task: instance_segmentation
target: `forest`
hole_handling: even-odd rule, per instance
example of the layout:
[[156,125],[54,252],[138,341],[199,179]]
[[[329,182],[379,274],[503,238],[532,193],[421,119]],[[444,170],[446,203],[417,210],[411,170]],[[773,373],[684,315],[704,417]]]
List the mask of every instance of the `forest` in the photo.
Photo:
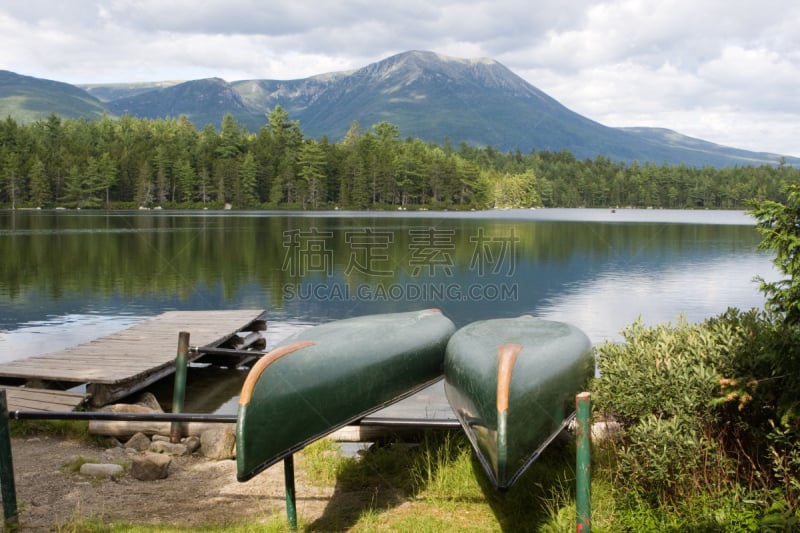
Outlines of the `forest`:
[[787,165],[716,168],[617,162],[601,156],[580,161],[567,151],[502,152],[490,146],[453,145],[447,138],[440,144],[402,137],[398,127],[385,121],[364,129],[355,121],[340,142],[306,138],[300,126],[278,105],[265,118],[265,123],[256,134],[249,132],[228,114],[218,128],[209,123],[200,131],[184,116],[176,119],[143,119],[127,116],[94,120],[65,120],[52,113],[47,119],[23,125],[10,117],[0,122],[0,206],[7,208],[146,208],[323,209],[474,209],[525,207],[607,207],[732,209],[745,208],[751,200],[785,201],[785,183],[800,181],[800,170]]

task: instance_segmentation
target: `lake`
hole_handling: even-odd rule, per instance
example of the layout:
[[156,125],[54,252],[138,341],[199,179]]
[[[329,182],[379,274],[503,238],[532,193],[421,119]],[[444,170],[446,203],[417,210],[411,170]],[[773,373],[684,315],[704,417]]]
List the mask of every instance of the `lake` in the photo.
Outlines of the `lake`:
[[[755,250],[760,239],[751,217],[739,211],[704,211],[569,209],[538,209],[471,212],[430,212],[36,211],[0,211],[0,362],[48,352],[108,334],[165,311],[254,308],[266,309],[268,348],[292,332],[312,324],[364,314],[438,307],[459,326],[481,319],[527,314],[569,322],[584,330],[594,343],[619,339],[621,330],[639,317],[648,324],[685,318],[696,322],[734,307],[745,309],[764,305],[754,277],[777,279],[769,254]],[[196,409],[214,411],[234,409],[227,392]],[[210,373],[192,372],[188,395],[206,386]],[[232,370],[226,375],[235,391],[245,372]]]

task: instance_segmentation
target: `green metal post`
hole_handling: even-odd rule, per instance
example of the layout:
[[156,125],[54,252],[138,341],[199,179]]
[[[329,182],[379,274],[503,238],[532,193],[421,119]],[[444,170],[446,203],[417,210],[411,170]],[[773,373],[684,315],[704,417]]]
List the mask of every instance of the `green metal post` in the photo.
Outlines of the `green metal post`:
[[591,416],[591,397],[589,392],[582,392],[576,396],[576,408],[577,412],[576,423],[576,506],[577,514],[576,533],[591,533],[591,527]]
[[8,420],[8,407],[5,389],[0,389],[0,492],[2,496],[5,529],[10,531],[16,529],[18,525],[18,512],[16,498],[16,493],[11,445]]
[[295,486],[294,468],[293,455],[289,455],[284,460],[285,494],[287,515],[291,531],[297,531],[297,518],[296,509]]
[[[176,365],[173,398],[172,414],[183,412],[187,375],[187,361],[189,345],[189,332],[179,332],[179,338],[178,349],[175,364]],[[182,436],[182,423],[175,421],[171,423],[170,432],[170,442],[175,443],[179,443]]]

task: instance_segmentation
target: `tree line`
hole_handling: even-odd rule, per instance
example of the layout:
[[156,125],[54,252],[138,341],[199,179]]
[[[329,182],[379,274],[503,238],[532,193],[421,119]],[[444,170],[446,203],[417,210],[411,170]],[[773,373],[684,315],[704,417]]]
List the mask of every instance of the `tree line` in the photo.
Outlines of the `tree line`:
[[501,152],[493,147],[429,143],[416,138],[402,138],[399,127],[384,121],[365,130],[355,121],[340,142],[305,138],[299,123],[278,105],[266,117],[265,125],[256,133],[249,132],[230,115],[224,116],[219,129],[209,124],[199,131],[184,115],[176,119],[144,119],[132,117],[66,120],[52,114],[46,119],[22,125],[10,117],[0,123],[0,205],[11,207],[133,208],[137,207],[220,208],[227,204],[237,209],[270,208],[327,209],[475,209],[515,207],[605,207],[744,208],[750,200],[784,201],[784,183],[800,179],[800,170],[786,165],[718,168],[616,162],[601,156],[580,161],[567,151]]

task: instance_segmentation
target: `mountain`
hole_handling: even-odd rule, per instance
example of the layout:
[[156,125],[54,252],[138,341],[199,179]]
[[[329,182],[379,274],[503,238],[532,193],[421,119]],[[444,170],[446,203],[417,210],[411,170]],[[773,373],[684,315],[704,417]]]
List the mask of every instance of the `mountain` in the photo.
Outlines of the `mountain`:
[[22,122],[30,122],[46,118],[53,113],[66,118],[79,118],[96,119],[101,118],[106,111],[105,106],[97,99],[79,88],[69,84],[26,76],[0,69],[0,117],[4,118],[10,116]]
[[[357,70],[331,87],[296,115],[305,131],[313,137],[325,133],[336,139],[344,134],[353,119],[366,127],[383,120],[396,124],[404,134],[439,142],[449,137],[453,142],[464,141],[471,144],[497,146],[503,150],[518,149],[527,152],[533,147],[539,150],[555,150],[568,149],[580,158],[607,149],[619,152],[619,142],[629,135],[596,123],[569,110],[495,61],[487,59],[455,59],[428,52],[406,52]],[[634,154],[622,154],[625,159]]]
[[153,90],[169,87],[183,82],[181,81],[163,81],[159,82],[142,82],[126,83],[104,84],[83,84],[78,86],[102,102],[107,102],[118,99],[132,96]]
[[[266,114],[280,104],[308,137],[340,140],[354,120],[366,129],[384,120],[398,126],[402,135],[439,143],[446,141],[494,146],[502,150],[571,151],[579,160],[603,155],[613,160],[715,166],[778,164],[781,155],[751,152],[722,146],[660,128],[611,128],[577,114],[492,59],[460,59],[423,51],[408,51],[352,71],[324,74],[296,80],[246,80],[230,82],[217,78],[190,81],[142,84],[86,85],[83,99],[93,104],[92,110],[71,109],[68,115],[62,103],[82,91],[70,85],[14,75],[31,81],[25,86],[18,84],[7,89],[0,83],[0,102],[12,102],[1,113],[17,118],[32,119],[23,107],[14,108],[14,103],[23,102],[33,93],[50,95],[54,107],[48,110],[42,95],[38,105],[45,115],[52,111],[69,116],[95,117],[103,109],[116,116],[127,114],[149,118],[187,116],[199,129],[209,123],[218,127],[227,112],[254,133],[266,124]],[[785,157],[787,164],[800,166],[800,158]]]
[[262,126],[265,121],[263,114],[258,114],[245,105],[240,94],[227,82],[219,78],[210,78],[181,83],[176,85],[160,88],[113,100],[106,103],[109,110],[116,115],[120,116],[128,114],[139,117],[152,119],[170,117],[177,117],[184,114],[200,128],[209,123],[219,125],[223,116],[229,113],[241,123],[249,125],[260,119]]
[[[684,153],[692,152],[696,153],[699,160],[705,157],[716,158],[721,156],[739,161],[741,165],[762,165],[765,161],[769,164],[780,163],[782,156],[765,152],[755,152],[728,147],[707,141],[683,135],[672,130],[664,128],[632,127],[618,128],[633,134],[639,138],[660,146],[678,149]],[[799,158],[785,157],[785,162],[797,166]]]

